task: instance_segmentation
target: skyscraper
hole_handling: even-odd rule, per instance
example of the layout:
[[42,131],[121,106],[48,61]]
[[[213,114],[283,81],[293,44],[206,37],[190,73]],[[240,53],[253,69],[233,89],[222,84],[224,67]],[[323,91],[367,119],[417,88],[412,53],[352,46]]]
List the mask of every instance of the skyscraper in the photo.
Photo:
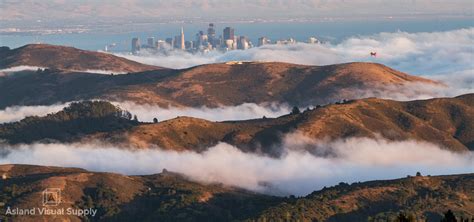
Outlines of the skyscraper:
[[214,47],[216,47],[217,43],[215,35],[216,32],[215,31],[214,24],[212,23],[210,23],[208,28],[207,30],[208,36],[208,40],[210,44]]
[[185,42],[184,31],[183,27],[181,27],[181,31],[180,40],[181,41],[180,44],[180,48],[181,50],[185,50],[186,49],[185,46]]
[[154,48],[155,46],[155,38],[153,37],[149,37],[147,40],[147,46],[151,48]]
[[139,38],[136,37],[132,39],[132,43],[131,48],[132,53],[134,54],[138,53],[138,52],[140,49],[140,42]]
[[174,42],[173,38],[166,38],[165,42],[172,48],[174,48]]
[[234,40],[234,29],[230,27],[226,27],[223,32],[224,41],[227,40],[232,39],[230,40]]
[[216,32],[215,31],[214,24],[212,23],[210,23],[207,31],[208,32],[208,36],[211,37],[211,36],[214,37]]
[[208,40],[208,36],[204,34],[204,32],[203,31],[199,31],[196,35],[196,47],[198,48],[204,45],[205,45],[205,44]]
[[247,37],[245,36],[239,36],[237,43],[237,49],[245,50],[249,48],[249,42]]
[[262,46],[268,44],[270,44],[271,41],[266,37],[260,37],[258,40],[258,46]]

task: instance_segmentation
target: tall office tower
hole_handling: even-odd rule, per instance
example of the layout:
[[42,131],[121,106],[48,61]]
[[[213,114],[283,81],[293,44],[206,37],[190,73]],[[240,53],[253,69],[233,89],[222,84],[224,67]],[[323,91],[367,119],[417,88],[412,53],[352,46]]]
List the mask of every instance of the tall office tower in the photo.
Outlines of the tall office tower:
[[207,40],[207,35],[205,35],[203,31],[199,31],[196,35],[196,47],[198,48],[204,45]]
[[223,32],[224,41],[229,39],[234,40],[234,29],[230,27],[226,27]]
[[248,40],[246,36],[240,36],[238,41],[237,42],[237,48],[243,50],[245,50],[249,48],[249,44]]
[[258,46],[262,46],[268,44],[270,44],[271,41],[266,37],[260,37],[258,40]]
[[186,41],[185,44],[186,49],[189,50],[193,49],[194,48],[193,41]]
[[196,43],[196,47],[198,47],[202,45],[201,38],[201,36],[203,32],[202,31],[198,31],[200,32],[196,33],[195,38]]
[[207,31],[208,40],[210,44],[214,47],[216,47],[217,44],[215,35],[216,32],[215,31],[214,24],[212,23],[210,23],[208,28]]
[[216,32],[215,31],[214,24],[212,23],[210,23],[208,28],[207,31],[208,36],[211,37],[211,36],[214,37]]
[[184,30],[182,26],[181,28],[180,43],[180,48],[181,50],[185,50],[185,43]]
[[233,50],[234,48],[234,40],[230,39],[226,39],[228,40],[225,40],[225,46],[227,50]]
[[169,47],[174,48],[174,43],[173,38],[166,38],[165,41],[169,46]]
[[215,39],[216,44],[216,48],[220,48],[225,47],[224,44],[223,37],[221,34],[219,37]]
[[155,38],[153,37],[149,37],[147,40],[147,46],[151,48],[154,48],[155,46]]
[[136,37],[132,39],[132,43],[131,48],[132,53],[134,54],[138,53],[139,50],[140,52],[140,43],[139,38]]
[[175,49],[180,49],[181,47],[180,40],[181,42],[181,35],[176,35],[178,36],[175,36],[173,41],[173,45]]
[[167,49],[167,42],[166,42],[162,40],[157,40],[156,45],[157,49],[159,50],[163,50]]

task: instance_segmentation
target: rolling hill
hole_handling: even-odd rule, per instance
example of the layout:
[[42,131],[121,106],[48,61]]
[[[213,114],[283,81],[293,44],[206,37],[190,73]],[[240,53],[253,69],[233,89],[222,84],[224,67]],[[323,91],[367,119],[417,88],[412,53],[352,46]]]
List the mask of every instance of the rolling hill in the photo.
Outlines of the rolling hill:
[[[225,105],[232,106],[247,103],[256,103],[275,102],[301,106],[321,104],[346,99],[353,99],[394,94],[401,95],[416,95],[418,91],[424,89],[420,85],[444,87],[441,83],[403,73],[380,64],[368,63],[352,63],[323,66],[310,66],[271,62],[255,62],[208,64],[180,70],[169,69],[145,65],[104,53],[86,51],[68,47],[39,44],[41,45],[29,45],[12,50],[6,49],[0,50],[0,68],[24,65],[48,67],[53,69],[37,72],[29,71],[8,75],[0,76],[0,109],[16,105],[46,105],[77,100],[104,99],[111,101],[132,101],[136,103],[156,104],[165,107],[170,105],[175,106],[199,107],[204,106],[213,107]],[[109,75],[80,72],[93,69],[106,70],[118,70],[132,73],[124,75]]]
[[[247,152],[261,152],[274,156],[279,156],[283,150],[280,146],[283,135],[290,133],[297,132],[309,138],[318,140],[337,139],[355,137],[364,137],[373,138],[380,137],[393,141],[413,140],[431,142],[449,150],[462,152],[474,149],[474,93],[452,98],[442,98],[402,102],[372,98],[350,101],[318,107],[298,114],[290,114],[275,118],[265,118],[241,121],[213,122],[201,119],[186,117],[181,117],[157,123],[140,123],[126,118],[113,116],[113,118],[98,117],[92,118],[85,116],[75,119],[68,118],[64,120],[64,111],[44,117],[29,117],[19,122],[0,125],[0,138],[12,144],[37,142],[43,140],[56,140],[62,142],[67,142],[96,139],[131,147],[147,148],[155,145],[164,149],[202,151],[220,142],[232,144]],[[90,105],[76,102],[76,107],[82,109],[103,110],[102,106],[111,107],[107,102],[97,102]]]
[[[1,220],[8,218],[20,221],[48,221],[52,220],[85,221],[207,221],[211,218],[216,221],[360,221],[396,220],[401,213],[404,217],[430,221],[439,221],[448,210],[452,210],[457,218],[472,218],[474,214],[474,193],[471,188],[474,184],[474,174],[443,176],[416,176],[399,179],[348,184],[344,183],[314,192],[304,197],[278,197],[260,194],[217,184],[202,184],[191,181],[180,175],[164,170],[160,174],[140,176],[129,176],[111,173],[92,172],[81,169],[25,165],[0,165],[1,184],[0,202]],[[42,191],[52,187],[61,189],[61,202],[56,206],[48,206],[49,209],[71,208],[76,209],[94,209],[98,211],[95,216],[80,217],[72,215],[64,215],[4,216],[8,207],[13,208],[27,209],[35,207],[42,208]]]
[[109,54],[105,53],[83,50],[71,47],[51,45],[47,44],[31,44],[11,50],[5,47],[0,48],[0,69],[9,68],[19,66],[28,66],[41,67],[53,69],[86,71],[87,70],[97,70],[113,72],[137,72],[149,70],[160,69],[160,67],[153,66],[142,64]]

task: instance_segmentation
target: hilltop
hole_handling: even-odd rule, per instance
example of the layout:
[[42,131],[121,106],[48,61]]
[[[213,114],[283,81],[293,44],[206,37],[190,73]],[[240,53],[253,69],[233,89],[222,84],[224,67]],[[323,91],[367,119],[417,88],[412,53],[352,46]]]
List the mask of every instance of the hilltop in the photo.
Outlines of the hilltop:
[[[253,103],[272,102],[288,103],[292,105],[298,105],[302,106],[330,102],[343,99],[353,99],[368,95],[376,95],[382,92],[388,93],[390,87],[397,88],[410,83],[416,83],[432,85],[438,85],[434,81],[406,74],[395,70],[383,65],[374,63],[351,63],[322,66],[311,66],[274,62],[244,62],[240,64],[217,64],[203,65],[184,70],[174,78],[162,82],[155,85],[161,90],[160,94],[187,106],[198,106],[205,104],[209,106],[241,104],[247,102]],[[133,93],[128,99],[134,100]]]
[[[474,149],[474,101],[474,93],[452,98],[442,98],[404,102],[371,98],[351,101],[323,106],[319,106],[301,113],[285,115],[277,118],[265,118],[241,121],[212,122],[207,120],[187,117],[181,117],[157,123],[140,123],[127,119],[122,118],[105,121],[91,121],[86,128],[95,129],[104,129],[99,131],[88,131],[72,128],[69,121],[56,121],[53,126],[38,128],[47,124],[51,118],[60,119],[57,114],[51,114],[47,117],[31,117],[16,123],[9,123],[0,125],[0,138],[10,143],[27,143],[45,139],[54,139],[63,142],[72,140],[68,138],[61,138],[59,132],[69,132],[75,141],[96,139],[130,147],[148,148],[155,145],[164,149],[202,151],[220,142],[224,142],[234,145],[247,152],[261,152],[275,156],[279,156],[281,151],[280,143],[284,134],[297,132],[309,138],[317,140],[327,140],[360,137],[374,138],[381,137],[391,141],[403,141],[407,140],[424,141],[436,144],[449,150],[462,152]],[[127,127],[110,128],[109,125],[124,125]],[[86,120],[78,120],[78,125]]]
[[84,50],[71,47],[45,44],[29,44],[19,48],[11,49],[4,47],[1,48],[0,53],[0,69],[9,68],[19,66],[28,66],[43,67],[52,69],[71,70],[83,71],[92,70],[96,70],[114,72],[137,72],[149,70],[160,69],[161,67],[152,66],[143,64],[123,58],[115,56],[111,54]]
[[154,124],[147,124],[134,127],[123,133],[116,132],[97,134],[92,137],[140,147],[148,147],[153,144],[163,148],[180,150],[185,149],[201,150],[222,141],[235,145],[244,150],[254,152],[258,150],[271,155],[279,155],[281,151],[278,147],[284,134],[298,132],[311,139],[340,139],[352,137],[362,137],[375,138],[379,136],[392,141],[402,141],[407,140],[426,141],[454,151],[461,151],[474,150],[474,102],[474,94],[469,94],[453,98],[442,98],[404,102],[371,98],[351,101],[341,104],[334,104],[315,108],[299,114],[282,116],[277,118],[272,118],[238,121],[214,122],[195,118],[181,117]]
[[0,125],[0,133],[12,143],[29,143],[37,141],[48,140],[73,141],[81,138],[81,136],[100,132],[110,132],[128,129],[139,124],[132,120],[131,114],[107,102],[99,101],[85,101],[78,103],[73,103],[59,112],[45,116],[40,118],[36,117],[28,117],[16,123]]
[[241,64],[208,64],[181,70],[161,69],[122,75],[109,75],[75,72],[64,70],[49,70],[42,72],[25,72],[21,74],[0,77],[0,108],[17,105],[46,105],[62,102],[93,99],[103,99],[111,101],[130,101],[140,104],[152,104],[164,107],[172,106],[179,107],[202,107],[233,106],[245,103],[254,103],[258,104],[268,102],[286,103],[290,105],[304,106],[318,104],[323,104],[344,99],[353,99],[387,95],[391,94],[413,96],[422,85],[444,87],[441,83],[399,72],[383,65],[372,63],[352,63],[323,66],[310,66],[282,63],[275,63],[245,62]]
[[[6,179],[0,180],[1,190],[0,201],[6,204],[0,208],[3,213],[8,206],[22,208],[41,207],[41,193],[44,189],[53,187],[61,189],[61,203],[57,206],[51,206],[50,209],[71,208],[92,208],[98,210],[96,217],[88,217],[87,220],[125,221],[129,220],[142,221],[207,221],[211,218],[217,221],[278,221],[282,220],[321,221],[340,221],[393,220],[401,213],[409,217],[432,221],[440,221],[444,212],[450,208],[458,218],[472,218],[474,210],[474,192],[470,188],[474,186],[474,174],[443,176],[418,176],[399,179],[348,184],[344,183],[314,192],[304,197],[278,197],[260,194],[217,184],[202,184],[188,180],[184,176],[164,170],[160,174],[140,176],[128,176],[114,173],[92,172],[81,169],[24,165],[0,165],[0,172]],[[49,220],[54,216],[23,216],[22,221]],[[85,219],[74,216],[55,216],[57,220],[80,221]],[[5,219],[2,213],[0,219]]]

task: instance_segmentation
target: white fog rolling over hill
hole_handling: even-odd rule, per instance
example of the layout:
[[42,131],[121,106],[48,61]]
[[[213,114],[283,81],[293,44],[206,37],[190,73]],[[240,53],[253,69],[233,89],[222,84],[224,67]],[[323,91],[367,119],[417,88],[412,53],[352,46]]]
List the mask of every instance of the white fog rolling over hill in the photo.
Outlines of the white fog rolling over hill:
[[172,107],[164,108],[154,105],[138,104],[131,102],[113,102],[113,104],[131,112],[132,114],[137,115],[139,121],[152,122],[154,118],[158,118],[159,121],[175,118],[179,116],[185,116],[199,118],[214,121],[239,120],[244,120],[257,118],[261,118],[264,116],[269,118],[281,116],[290,113],[291,109],[288,105],[274,103],[262,104],[246,103],[235,106],[223,106],[215,108],[203,107],[185,107],[181,108],[177,107]]
[[[155,117],[160,121],[171,119],[181,116],[185,116],[205,119],[211,121],[242,120],[266,117],[270,118],[284,115],[290,113],[291,109],[288,105],[284,104],[271,103],[263,104],[246,103],[235,106],[223,106],[214,108],[204,107],[171,107],[165,108],[154,105],[144,104],[137,104],[133,102],[112,102],[112,104],[130,112],[138,117],[139,121],[144,122],[152,122]],[[29,116],[45,116],[48,114],[57,112],[68,106],[71,102],[68,103],[42,106],[16,106],[8,107],[3,110],[0,110],[0,124],[3,123],[13,122],[21,120]]]
[[[129,101],[111,101],[111,103],[137,116],[139,121],[144,122],[152,122],[155,117],[160,121],[171,119],[182,116],[192,117],[204,119],[212,121],[244,120],[261,118],[264,116],[268,118],[273,118],[285,115],[291,112],[291,107],[287,104],[276,103],[274,102],[258,104],[252,103],[246,103],[235,106],[223,106],[212,108],[204,106],[200,107],[170,107],[164,108],[157,105],[149,104],[139,104]],[[355,97],[362,98],[374,97],[404,101],[435,98],[438,97],[451,97],[474,92],[474,76],[469,73],[460,73],[452,78],[448,75],[442,75],[428,76],[428,78],[435,79],[447,84],[447,86],[439,86],[417,83],[394,87],[387,87],[384,91],[362,90],[354,89],[352,92]],[[60,111],[74,101],[61,104],[34,106],[13,106],[0,110],[0,124],[5,123],[18,121],[30,116],[42,116]],[[298,107],[303,110],[307,107]]]
[[32,116],[44,116],[51,113],[55,113],[61,110],[70,104],[68,103],[63,103],[65,104],[60,104],[45,106],[16,106],[8,107],[3,110],[0,110],[0,124],[5,123],[18,121],[24,119],[25,117]]
[[[216,182],[262,192],[284,195],[292,194],[299,195],[304,195],[327,186],[335,185],[341,182],[353,183],[361,181],[400,178],[420,172],[424,175],[432,175],[470,173],[474,170],[474,152],[454,153],[443,149],[435,145],[418,141],[404,141],[390,142],[383,139],[353,138],[330,141],[314,141],[297,133],[285,136],[283,147],[286,153],[279,159],[251,153],[244,153],[237,148],[225,143],[221,143],[202,153],[167,151],[159,149],[129,150],[100,143],[48,144],[37,144],[13,146],[2,145],[1,150],[0,164],[33,164],[83,168],[93,171],[102,171],[136,175],[159,173],[164,169],[184,174],[194,180],[205,182]],[[312,155],[301,148],[310,146],[315,147],[316,151]]]
[[[414,86],[412,91],[410,86],[406,87],[409,93],[401,95],[403,90],[398,90],[395,96],[392,92],[375,94],[368,92],[366,96],[379,96],[383,98],[405,100],[452,96],[474,92],[474,65],[472,53],[474,49],[474,28],[468,28],[443,32],[421,33],[409,33],[405,32],[385,33],[369,36],[351,37],[337,44],[326,43],[321,45],[301,43],[290,45],[267,45],[247,50],[236,50],[225,53],[216,52],[192,54],[184,52],[174,51],[166,55],[145,53],[139,56],[119,54],[116,55],[147,64],[173,68],[184,68],[204,64],[232,61],[274,61],[310,65],[326,65],[349,62],[371,62],[380,63],[403,72],[443,81],[449,87]],[[377,57],[371,57],[369,52],[377,52]]]

